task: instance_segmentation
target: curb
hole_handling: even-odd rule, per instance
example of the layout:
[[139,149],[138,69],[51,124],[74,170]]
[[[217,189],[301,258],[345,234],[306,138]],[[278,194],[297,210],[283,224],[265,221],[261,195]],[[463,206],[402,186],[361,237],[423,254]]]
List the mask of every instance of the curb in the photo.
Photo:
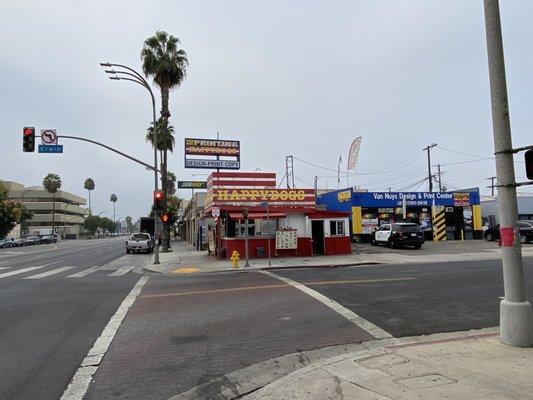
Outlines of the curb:
[[187,391],[168,398],[167,400],[188,400],[199,399],[222,400],[234,400],[244,398],[268,385],[287,377],[292,374],[297,374],[355,357],[364,358],[373,352],[380,352],[386,349],[409,346],[424,345],[429,345],[448,341],[473,340],[486,337],[497,336],[499,332],[497,327],[475,330],[397,338],[378,339],[360,343],[332,346],[319,349],[288,354],[255,364],[214,379]]

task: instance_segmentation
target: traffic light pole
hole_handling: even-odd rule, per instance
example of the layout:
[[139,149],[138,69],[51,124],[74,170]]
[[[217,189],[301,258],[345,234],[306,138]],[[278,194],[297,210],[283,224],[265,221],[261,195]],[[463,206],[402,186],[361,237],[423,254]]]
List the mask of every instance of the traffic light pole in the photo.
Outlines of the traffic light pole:
[[497,180],[503,276],[505,297],[500,303],[500,340],[505,344],[524,347],[533,345],[533,306],[526,300],[521,247],[517,227],[517,204],[515,176],[512,149],[512,145],[502,37],[499,4],[498,0],[484,0],[485,21],[489,70],[492,116]]

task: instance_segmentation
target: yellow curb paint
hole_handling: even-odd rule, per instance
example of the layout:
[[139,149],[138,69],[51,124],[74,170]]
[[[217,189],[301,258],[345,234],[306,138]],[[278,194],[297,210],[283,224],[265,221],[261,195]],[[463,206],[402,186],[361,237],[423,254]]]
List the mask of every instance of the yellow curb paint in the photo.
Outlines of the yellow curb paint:
[[182,267],[171,271],[172,274],[177,274],[192,273],[197,272],[201,269],[200,268],[192,267]]

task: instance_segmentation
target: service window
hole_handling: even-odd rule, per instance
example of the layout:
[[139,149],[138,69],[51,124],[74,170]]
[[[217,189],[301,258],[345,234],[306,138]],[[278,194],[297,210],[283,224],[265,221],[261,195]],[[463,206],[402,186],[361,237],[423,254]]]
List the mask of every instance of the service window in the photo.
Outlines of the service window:
[[339,221],[334,220],[330,221],[330,235],[333,236],[344,236],[345,234],[344,221]]
[[[236,237],[245,237],[246,235],[246,221],[244,220],[238,220],[240,221],[236,221],[235,225],[236,231]],[[255,225],[254,220],[248,220],[248,237],[255,236]]]

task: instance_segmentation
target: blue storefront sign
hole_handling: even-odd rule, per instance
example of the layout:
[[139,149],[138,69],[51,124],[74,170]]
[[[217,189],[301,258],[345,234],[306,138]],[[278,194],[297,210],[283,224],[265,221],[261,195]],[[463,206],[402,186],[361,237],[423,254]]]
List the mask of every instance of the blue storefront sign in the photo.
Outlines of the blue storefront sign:
[[445,192],[351,192],[351,202],[339,201],[342,198],[341,193],[345,193],[348,189],[328,193],[317,196],[317,204],[321,205],[325,205],[328,211],[350,211],[351,207],[357,206],[367,208],[372,208],[401,207],[405,203],[409,207],[420,207],[443,206],[449,207],[456,206],[461,206],[461,207],[480,204],[479,191],[470,189],[465,191]]

